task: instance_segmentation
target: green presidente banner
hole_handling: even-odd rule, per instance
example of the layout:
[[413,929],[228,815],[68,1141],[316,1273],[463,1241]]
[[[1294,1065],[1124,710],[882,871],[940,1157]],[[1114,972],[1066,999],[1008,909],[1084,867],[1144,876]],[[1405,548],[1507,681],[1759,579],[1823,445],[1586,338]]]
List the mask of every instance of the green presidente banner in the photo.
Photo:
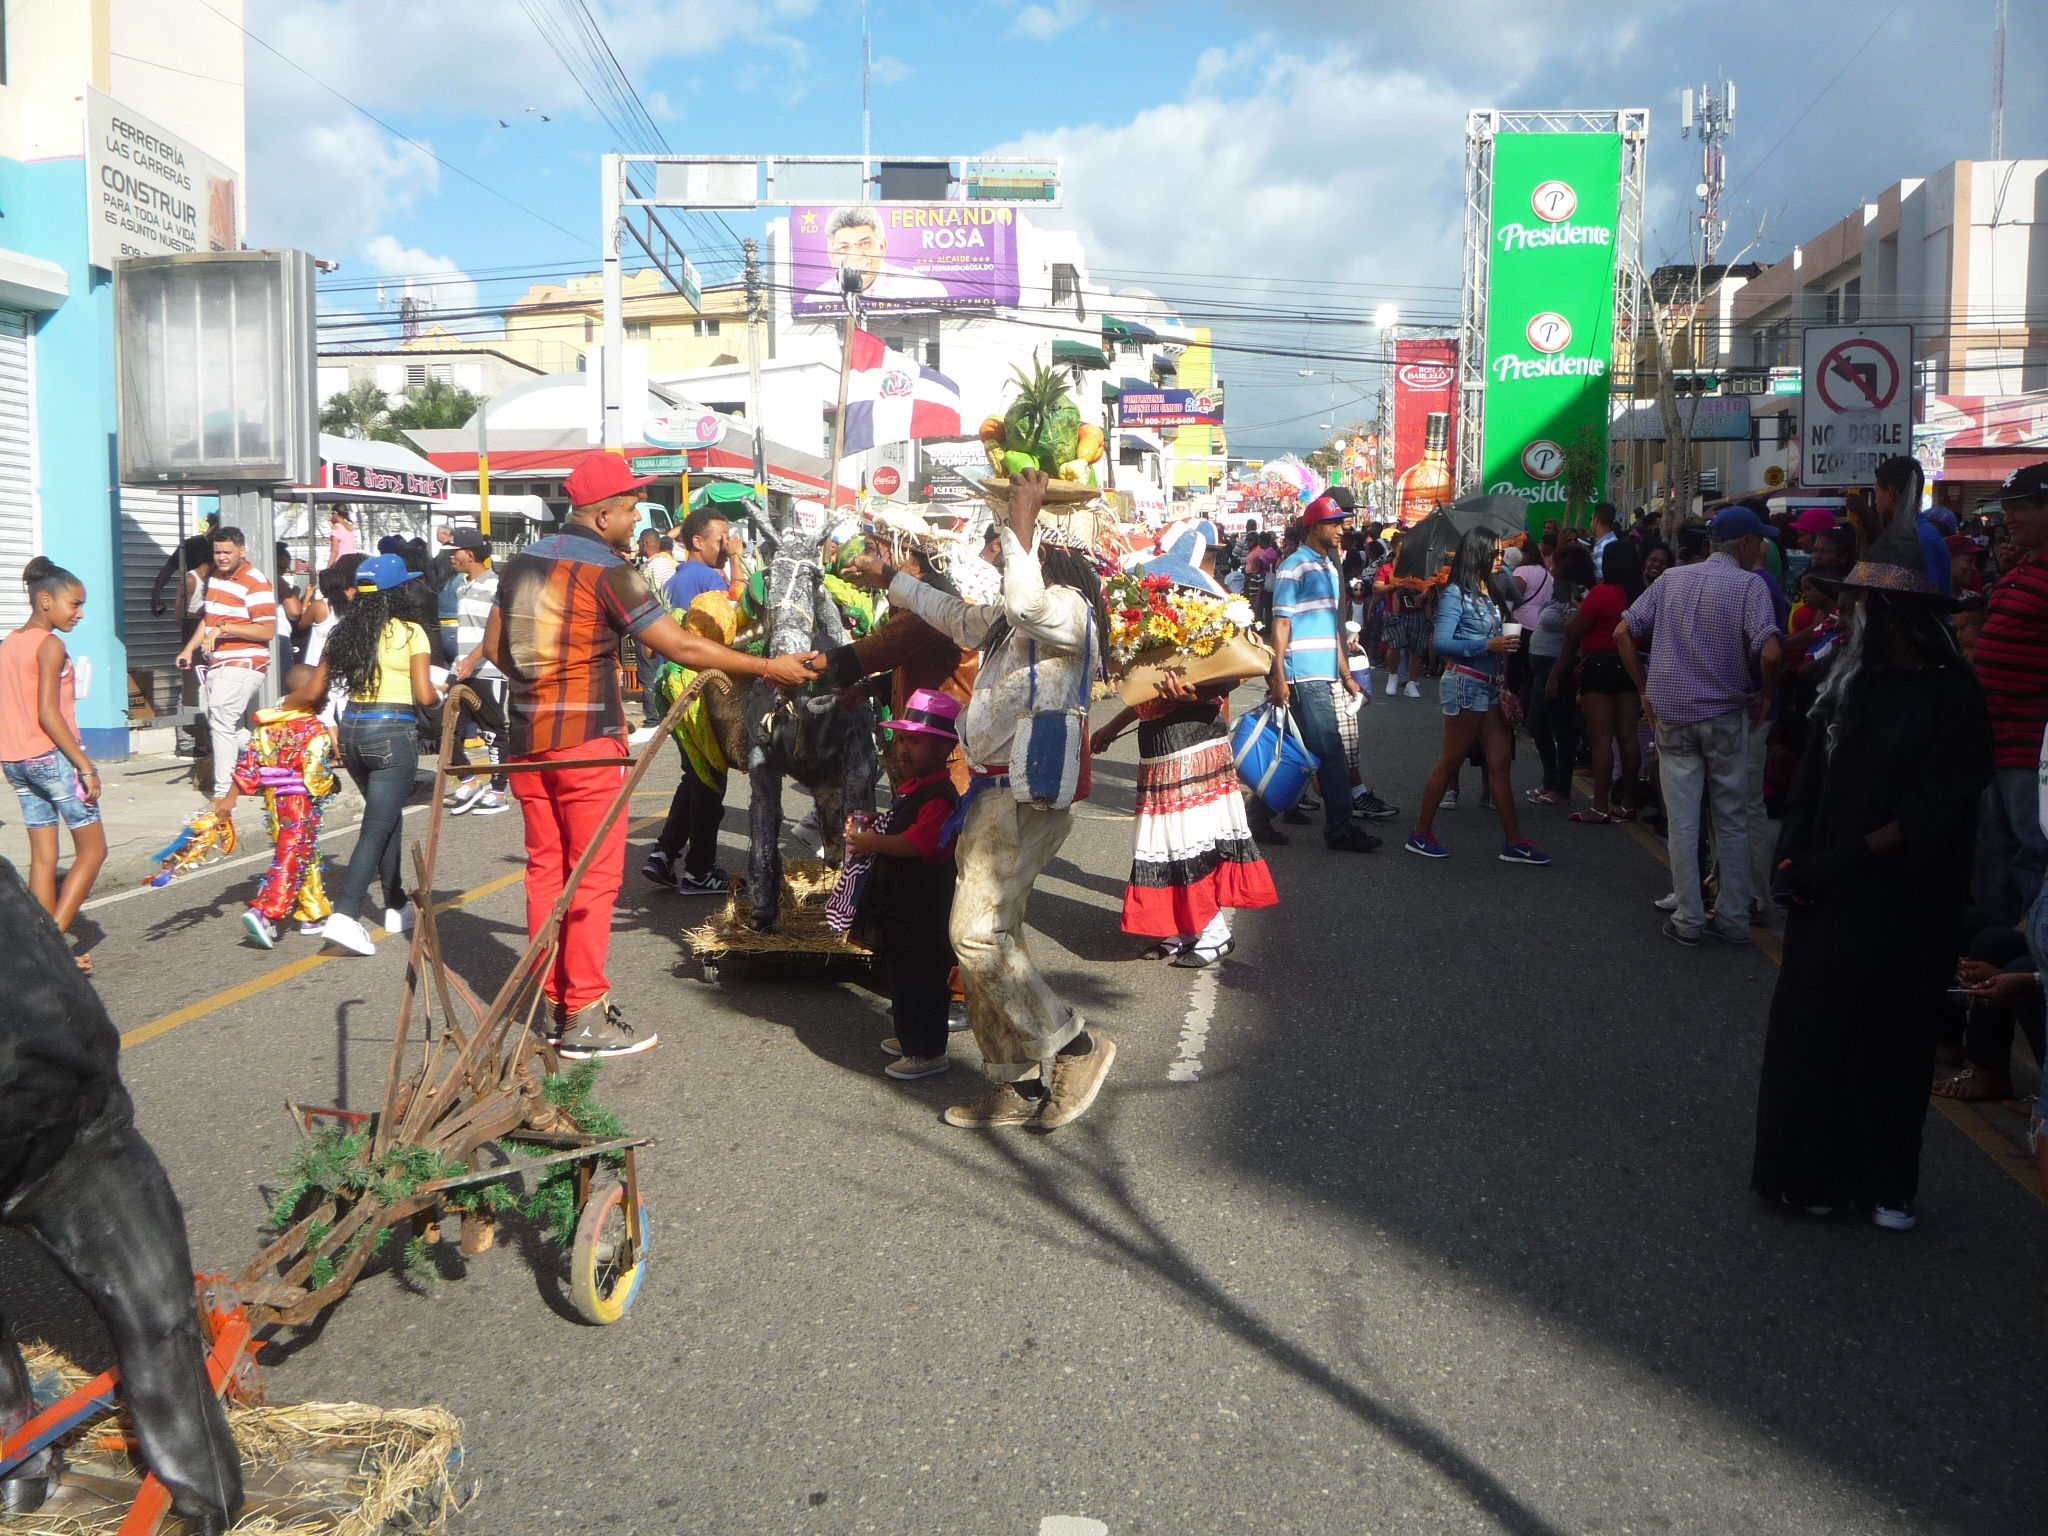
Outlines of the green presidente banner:
[[1566,511],[1563,473],[1566,452],[1583,432],[1597,433],[1601,483],[1604,488],[1622,147],[1619,134],[1499,134],[1494,141],[1481,488],[1530,500],[1530,528]]

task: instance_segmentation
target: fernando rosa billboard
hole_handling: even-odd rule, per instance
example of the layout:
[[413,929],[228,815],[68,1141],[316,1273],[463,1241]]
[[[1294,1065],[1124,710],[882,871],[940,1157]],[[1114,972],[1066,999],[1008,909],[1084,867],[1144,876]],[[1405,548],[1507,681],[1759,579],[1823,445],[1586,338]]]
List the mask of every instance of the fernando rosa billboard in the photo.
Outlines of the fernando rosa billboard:
[[1019,302],[1019,283],[1014,209],[967,203],[939,203],[919,205],[797,205],[790,210],[791,314],[805,316],[843,313],[839,275],[846,270],[860,274],[862,310],[879,313],[913,309],[1010,306]]

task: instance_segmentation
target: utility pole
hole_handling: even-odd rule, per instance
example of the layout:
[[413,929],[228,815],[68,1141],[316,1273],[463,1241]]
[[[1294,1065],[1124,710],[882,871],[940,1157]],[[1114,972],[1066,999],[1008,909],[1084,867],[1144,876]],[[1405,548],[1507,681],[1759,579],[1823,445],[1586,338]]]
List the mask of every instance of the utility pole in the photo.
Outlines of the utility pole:
[[2008,0],[1995,0],[1994,41],[1994,72],[1992,101],[1993,117],[1991,157],[1994,161],[2003,159],[2004,86],[2008,12]]
[[624,387],[623,352],[624,331],[623,312],[622,185],[625,174],[623,157],[617,153],[606,153],[601,159],[601,245],[603,281],[602,320],[604,340],[599,384],[602,415],[602,448],[623,454],[624,445],[623,399]]
[[753,474],[755,497],[765,512],[766,506],[765,439],[762,419],[760,329],[762,320],[763,298],[758,241],[750,237],[744,240],[749,382],[748,418],[753,430]]

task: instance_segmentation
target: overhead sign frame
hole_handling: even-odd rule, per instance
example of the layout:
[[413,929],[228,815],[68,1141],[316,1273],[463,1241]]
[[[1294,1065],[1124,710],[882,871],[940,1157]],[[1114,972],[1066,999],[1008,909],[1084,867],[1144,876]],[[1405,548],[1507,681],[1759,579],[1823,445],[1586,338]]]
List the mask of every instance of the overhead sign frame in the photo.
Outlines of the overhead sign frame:
[[1866,486],[1874,484],[1876,467],[1883,459],[1912,453],[1914,329],[1910,324],[1808,326],[1803,329],[1800,410],[1802,484],[1809,486]]

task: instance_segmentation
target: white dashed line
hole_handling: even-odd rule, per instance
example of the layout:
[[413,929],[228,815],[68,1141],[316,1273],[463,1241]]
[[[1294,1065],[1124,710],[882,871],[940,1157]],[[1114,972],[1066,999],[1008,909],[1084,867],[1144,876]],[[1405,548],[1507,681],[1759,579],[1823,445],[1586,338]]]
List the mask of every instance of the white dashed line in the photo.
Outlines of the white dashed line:
[[1109,1528],[1104,1522],[1087,1517],[1064,1515],[1049,1515],[1041,1518],[1038,1536],[1108,1536]]
[[1219,965],[1211,965],[1198,971],[1191,989],[1190,998],[1180,1039],[1179,1056],[1168,1064],[1167,1075],[1170,1082],[1193,1082],[1199,1077],[1202,1053],[1218,1001],[1219,983],[1218,977]]

